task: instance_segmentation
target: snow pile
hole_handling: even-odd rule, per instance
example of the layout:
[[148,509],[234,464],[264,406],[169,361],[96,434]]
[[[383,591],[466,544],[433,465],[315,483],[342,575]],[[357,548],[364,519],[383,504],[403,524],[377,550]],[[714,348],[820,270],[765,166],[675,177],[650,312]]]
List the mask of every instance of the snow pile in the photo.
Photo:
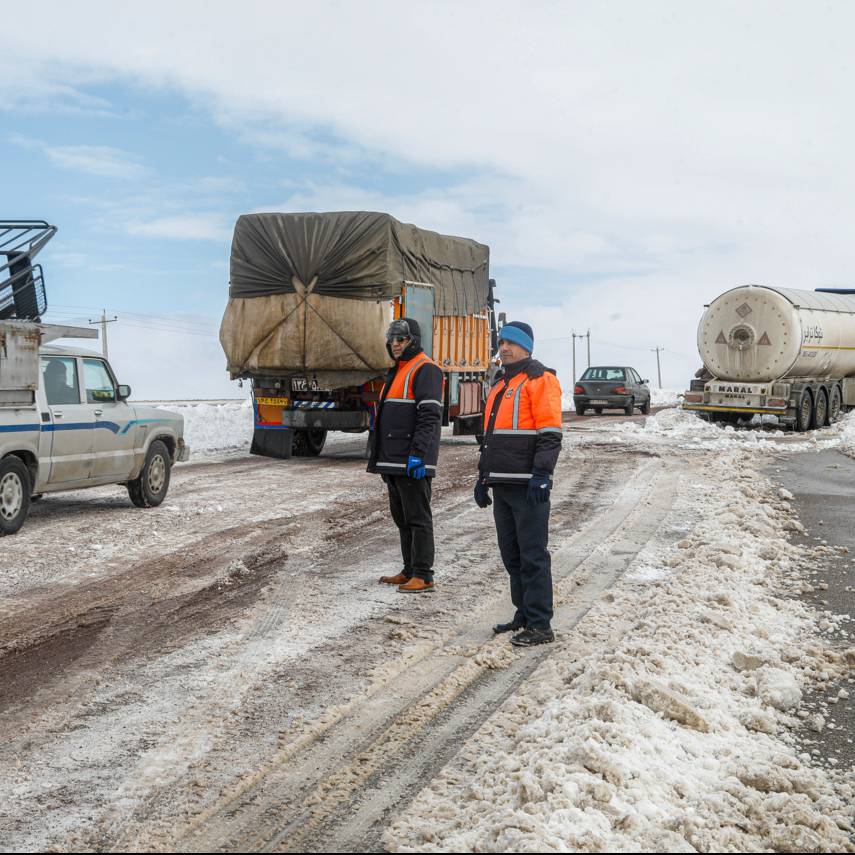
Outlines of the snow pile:
[[[818,636],[810,608],[788,595],[801,589],[805,551],[788,543],[783,532],[794,524],[787,497],[777,493],[750,466],[750,456],[738,449],[710,463],[709,478],[698,484],[686,484],[674,526],[690,532],[674,547],[667,538],[648,545],[635,562],[644,572],[626,574],[539,668],[386,833],[385,845],[392,851],[853,851],[846,832],[852,832],[853,787],[812,766],[810,754],[798,752],[794,731],[804,727],[803,693],[846,673],[848,656],[828,651]],[[572,596],[573,580],[568,578],[557,597]]]
[[251,399],[223,402],[197,402],[183,403],[166,401],[156,402],[155,405],[184,416],[184,438],[191,450],[191,460],[198,455],[219,451],[241,448],[248,448],[252,440],[253,426],[253,412]]
[[679,403],[679,399],[685,392],[685,388],[667,388],[661,389],[651,387],[651,403],[653,407],[675,406]]
[[738,448],[758,452],[788,452],[829,449],[840,445],[840,424],[822,431],[797,434],[783,431],[775,425],[755,425],[737,428],[705,421],[694,414],[678,408],[663,410],[643,422],[617,422],[608,426],[609,435],[603,436],[598,432],[589,436],[576,435],[579,442],[626,444],[654,449],[666,447],[695,450],[726,451]]
[[839,433],[840,451],[850,457],[855,458],[855,410],[845,416],[835,426]]

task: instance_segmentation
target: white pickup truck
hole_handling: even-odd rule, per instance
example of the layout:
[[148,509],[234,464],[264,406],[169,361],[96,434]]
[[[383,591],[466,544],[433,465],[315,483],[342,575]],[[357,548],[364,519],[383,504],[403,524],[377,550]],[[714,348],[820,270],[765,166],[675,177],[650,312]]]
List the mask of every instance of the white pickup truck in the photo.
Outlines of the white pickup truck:
[[127,403],[132,389],[118,383],[109,364],[101,355],[84,349],[50,346],[45,343],[61,337],[92,337],[92,332],[21,321],[1,321],[0,326],[0,535],[16,533],[27,518],[32,498],[47,493],[115,483],[126,485],[132,502],[139,507],[159,506],[167,494],[172,464],[190,458],[183,436],[183,417],[170,411]]

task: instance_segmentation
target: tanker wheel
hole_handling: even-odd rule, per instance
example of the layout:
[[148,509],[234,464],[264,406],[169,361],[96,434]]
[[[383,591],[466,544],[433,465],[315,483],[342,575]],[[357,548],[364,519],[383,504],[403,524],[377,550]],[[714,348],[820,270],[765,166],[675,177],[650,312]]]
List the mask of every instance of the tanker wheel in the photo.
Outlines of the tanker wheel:
[[832,424],[839,419],[841,412],[841,395],[839,386],[833,386],[828,410],[827,423]]
[[327,434],[326,430],[322,428],[312,428],[308,429],[295,429],[292,450],[293,456],[305,457],[312,456],[318,456],[321,452],[324,446]]
[[800,432],[804,432],[810,429],[813,419],[813,402],[811,392],[807,389],[803,391],[796,414],[795,429]]
[[814,410],[812,425],[813,429],[818,429],[826,426],[829,407],[827,393],[823,390],[819,390],[817,394]]

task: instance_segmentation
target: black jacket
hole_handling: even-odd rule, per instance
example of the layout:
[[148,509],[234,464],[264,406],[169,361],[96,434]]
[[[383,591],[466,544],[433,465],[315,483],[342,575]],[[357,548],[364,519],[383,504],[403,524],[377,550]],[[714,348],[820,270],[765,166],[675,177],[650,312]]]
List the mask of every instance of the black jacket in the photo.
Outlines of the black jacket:
[[429,357],[421,364],[415,364],[424,353],[420,348],[414,354],[406,353],[387,374],[383,390],[377,406],[371,455],[368,466],[368,472],[389,475],[405,475],[408,456],[421,457],[425,464],[428,478],[434,476],[438,459],[443,409],[443,377],[441,369]]
[[526,484],[534,474],[552,475],[560,453],[562,437],[561,389],[553,370],[530,358],[512,365],[496,375],[485,413],[484,434],[479,462],[479,478],[486,483]]

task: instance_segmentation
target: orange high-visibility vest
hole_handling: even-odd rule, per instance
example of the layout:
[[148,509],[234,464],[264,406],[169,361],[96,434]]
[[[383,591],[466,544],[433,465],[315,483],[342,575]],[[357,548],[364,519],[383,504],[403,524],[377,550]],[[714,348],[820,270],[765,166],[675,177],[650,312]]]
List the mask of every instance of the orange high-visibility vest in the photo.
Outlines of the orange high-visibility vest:
[[548,433],[562,435],[561,387],[557,377],[548,370],[539,376],[531,377],[524,369],[509,379],[499,379],[493,387],[486,403],[484,423],[484,438],[479,469],[489,482],[524,483],[531,479],[538,437]]

